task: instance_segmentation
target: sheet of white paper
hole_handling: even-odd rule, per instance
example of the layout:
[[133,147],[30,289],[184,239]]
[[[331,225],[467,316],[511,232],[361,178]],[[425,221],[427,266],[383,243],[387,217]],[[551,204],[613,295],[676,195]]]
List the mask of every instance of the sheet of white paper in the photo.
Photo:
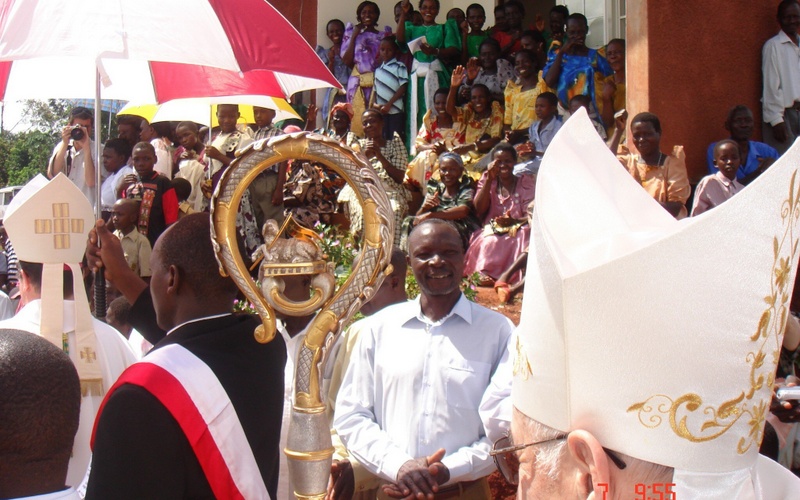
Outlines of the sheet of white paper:
[[409,49],[412,54],[419,51],[422,43],[427,43],[427,39],[424,35],[420,37],[410,41],[407,43]]

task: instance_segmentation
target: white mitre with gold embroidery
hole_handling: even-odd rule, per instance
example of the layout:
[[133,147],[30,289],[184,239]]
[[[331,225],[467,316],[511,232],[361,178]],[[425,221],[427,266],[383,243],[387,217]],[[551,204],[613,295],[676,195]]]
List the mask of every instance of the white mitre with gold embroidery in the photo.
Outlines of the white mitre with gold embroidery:
[[565,124],[548,149],[538,174],[535,210],[512,393],[514,406],[532,419],[561,431],[588,430],[606,447],[648,462],[674,467],[677,499],[800,498],[799,480],[771,460],[758,456],[795,275],[800,227],[800,145],[796,145],[746,189],[722,205],[695,218],[676,221],[636,183],[600,139],[583,110]]
[[83,394],[103,395],[101,366],[97,359],[96,339],[88,302],[79,265],[85,252],[87,235],[95,220],[91,205],[85,195],[64,174],[59,174],[50,181],[39,175],[33,179],[14,197],[5,214],[4,225],[20,261],[43,263],[41,290],[41,311],[40,334],[59,348],[63,348],[64,320],[63,275],[64,265],[68,265],[73,274],[73,284],[75,315],[75,333],[78,345],[69,347],[78,351],[76,366],[80,379]]

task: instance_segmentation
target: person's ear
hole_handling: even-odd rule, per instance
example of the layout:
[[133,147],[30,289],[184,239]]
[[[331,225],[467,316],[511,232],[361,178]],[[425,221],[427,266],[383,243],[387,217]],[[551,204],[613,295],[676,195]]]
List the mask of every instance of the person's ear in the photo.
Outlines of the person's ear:
[[602,499],[607,498],[610,491],[610,472],[609,459],[598,440],[589,432],[582,430],[577,430],[570,433],[567,439],[568,450],[575,464],[574,472],[576,488],[580,495],[587,498]]
[[182,278],[181,271],[174,265],[170,265],[167,271],[167,294],[176,295],[178,292],[182,284]]

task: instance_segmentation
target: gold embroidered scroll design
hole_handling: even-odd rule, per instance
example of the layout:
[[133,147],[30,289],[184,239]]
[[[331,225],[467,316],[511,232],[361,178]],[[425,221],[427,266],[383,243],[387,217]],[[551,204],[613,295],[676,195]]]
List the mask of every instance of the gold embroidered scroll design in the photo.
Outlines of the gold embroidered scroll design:
[[[788,196],[780,207],[784,233],[773,237],[773,262],[770,280],[770,294],[763,298],[767,306],[750,338],[755,347],[743,359],[749,366],[749,389],[716,407],[704,404],[701,395],[691,393],[675,398],[662,394],[654,395],[641,402],[631,405],[626,411],[637,413],[641,424],[652,429],[661,425],[666,414],[671,429],[677,435],[692,442],[706,442],[722,436],[740,420],[747,416],[748,433],[737,442],[737,453],[743,454],[760,444],[780,353],[781,339],[787,320],[792,290],[790,281],[793,263],[797,260],[798,236],[794,234],[794,227],[800,217],[800,186],[795,191],[796,170],[791,177]],[[705,416],[700,426],[688,424],[690,414]]]

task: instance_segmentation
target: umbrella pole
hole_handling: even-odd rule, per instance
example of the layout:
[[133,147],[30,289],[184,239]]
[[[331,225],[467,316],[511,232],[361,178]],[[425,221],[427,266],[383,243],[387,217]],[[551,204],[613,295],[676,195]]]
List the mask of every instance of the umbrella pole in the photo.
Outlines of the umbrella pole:
[[[100,139],[101,133],[102,118],[100,96],[101,98],[101,83],[99,69],[96,69],[96,79],[94,117],[94,132],[95,154],[95,193],[96,197],[95,204],[95,216],[98,220],[102,218],[102,205],[101,201],[102,191],[101,160],[102,156]],[[106,289],[103,269],[101,268],[95,271],[94,282],[94,315],[99,319],[104,320],[106,313]],[[98,246],[101,245],[98,238]]]
[[[209,108],[209,116],[208,137],[208,141],[206,145],[211,146],[212,139],[213,117],[213,104]],[[208,180],[210,181],[213,177],[211,169],[212,164],[210,159],[206,155],[206,160],[208,163]]]

